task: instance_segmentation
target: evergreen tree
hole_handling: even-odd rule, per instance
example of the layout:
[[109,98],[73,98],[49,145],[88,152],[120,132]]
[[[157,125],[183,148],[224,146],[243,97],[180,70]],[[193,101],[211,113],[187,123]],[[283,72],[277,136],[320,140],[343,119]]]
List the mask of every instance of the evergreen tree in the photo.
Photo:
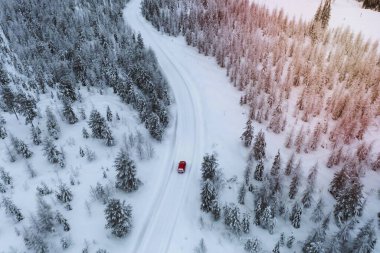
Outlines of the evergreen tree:
[[304,192],[302,197],[301,202],[304,208],[310,208],[312,200],[313,200],[312,198],[312,194],[314,190],[312,186],[311,188],[310,184],[309,186],[307,186]]
[[107,220],[106,228],[112,229],[112,234],[118,237],[123,237],[127,235],[131,231],[132,227],[132,209],[131,205],[125,205],[125,201],[121,202],[120,200],[114,199],[110,199],[105,210],[106,222]]
[[362,190],[363,186],[358,178],[354,177],[356,178],[351,179],[351,180],[347,186],[341,193],[338,197],[336,203],[334,207],[334,216],[336,222],[339,226],[347,221],[352,218],[359,215],[360,210],[363,204],[363,197]]
[[277,154],[274,159],[274,160],[270,173],[273,176],[279,176],[280,166],[281,168],[281,162],[280,153],[279,150]]
[[4,68],[3,63],[0,63],[0,86],[5,86],[9,84],[11,80],[10,79],[7,72]]
[[38,204],[37,211],[37,229],[40,233],[44,233],[48,232],[50,233],[55,231],[54,216],[50,205],[45,202],[41,197],[39,197],[37,203]]
[[241,228],[240,213],[240,209],[236,206],[233,204],[228,205],[224,206],[223,211],[224,209],[223,215],[224,213],[224,223],[228,229],[234,233],[234,234],[239,235],[241,232],[242,226]]
[[242,223],[241,221],[242,231],[247,234],[248,234],[250,230],[250,217],[246,212],[243,216]]
[[351,233],[353,229],[356,222],[356,220],[355,219],[351,219],[351,220],[342,225],[339,231],[335,234],[334,234],[327,247],[326,252],[329,253],[337,253],[349,251],[347,245],[348,242],[351,242],[352,236],[351,238]]
[[78,119],[73,110],[70,104],[66,103],[64,105],[63,111],[63,115],[66,120],[69,124],[74,124],[78,122]]
[[338,196],[339,196],[341,191],[344,189],[349,178],[346,168],[346,166],[344,166],[339,172],[335,173],[332,181],[330,184],[329,191],[336,200]]
[[5,128],[6,121],[5,120],[2,116],[1,114],[0,116],[0,139],[5,139],[7,136],[7,132]]
[[103,139],[105,139],[106,143],[107,146],[111,146],[115,145],[115,141],[111,131],[109,127],[107,125],[106,128],[104,130],[103,135]]
[[73,197],[71,190],[64,184],[60,184],[59,189],[56,193],[56,195],[57,199],[63,203],[65,203],[67,204],[72,201]]
[[293,227],[297,229],[300,228],[301,214],[302,216],[302,209],[298,203],[296,202],[293,206],[292,211],[289,218],[290,218],[291,223]]
[[113,118],[113,115],[111,110],[109,106],[107,106],[107,110],[106,114],[107,118],[107,121],[111,122]]
[[221,215],[221,211],[219,203],[217,200],[214,200],[212,205],[211,208],[211,212],[215,221],[218,221],[219,220]]
[[34,144],[36,145],[40,145],[42,143],[41,136],[41,131],[39,127],[37,126],[32,125],[31,130],[32,139]]
[[287,163],[285,170],[285,175],[289,176],[289,174],[290,176],[293,170],[294,162],[295,155],[294,154],[294,153],[290,156],[290,157]]
[[44,238],[42,234],[36,232],[31,229],[26,230],[26,228],[23,235],[23,238],[25,245],[27,249],[32,250],[37,253],[48,253],[49,251],[47,244],[44,240]]
[[318,201],[316,206],[312,213],[311,218],[312,221],[316,223],[320,222],[322,219],[324,215],[323,211],[324,203],[322,198],[321,197]]
[[249,253],[257,253],[261,252],[261,244],[258,239],[248,239],[245,244],[244,247],[245,251],[247,251]]
[[295,238],[292,234],[288,239],[286,243],[287,248],[290,248],[288,249],[292,248],[293,244],[295,240]]
[[58,85],[58,87],[60,94],[62,97],[64,102],[70,104],[76,101],[77,99],[77,97],[74,86],[69,79],[69,77],[65,76],[60,81]]
[[210,179],[213,183],[216,177],[216,173],[218,165],[217,159],[215,154],[210,154],[212,155],[206,154],[203,158],[202,166],[201,170],[202,172],[202,177],[203,181],[207,181],[205,180]]
[[294,199],[298,192],[298,188],[300,183],[299,180],[299,175],[297,171],[296,174],[295,172],[292,178],[291,183],[289,187],[289,193],[288,195],[290,199]]
[[260,159],[256,167],[254,174],[254,179],[258,181],[263,181],[263,176],[264,166],[263,161],[264,160]]
[[246,204],[245,203],[246,189],[244,182],[239,189],[238,199],[238,203],[242,205]]
[[87,132],[86,128],[83,128],[82,130],[82,134],[83,138],[88,139],[89,137],[88,130]]
[[319,228],[314,229],[308,237],[305,242],[303,247],[302,248],[302,252],[305,253],[319,253],[324,251],[324,244],[326,237],[326,231],[321,227],[317,227]]
[[209,212],[213,209],[212,208],[214,202],[217,198],[217,193],[215,188],[212,182],[208,179],[203,183],[201,193],[201,210],[205,212]]
[[373,220],[370,220],[361,228],[355,239],[353,243],[353,252],[364,253],[369,253],[373,252],[377,239],[375,228],[373,224]]
[[103,139],[104,137],[104,132],[107,127],[106,122],[105,120],[97,110],[92,110],[92,112],[91,112],[88,124],[92,132],[92,136],[95,138],[99,139]]
[[46,114],[47,118],[46,122],[47,130],[50,136],[56,140],[59,138],[60,132],[61,131],[59,125],[55,116],[49,107],[47,107],[46,110]]
[[244,131],[241,137],[240,137],[243,142],[245,147],[250,147],[253,139],[253,130],[252,121],[253,120],[249,119],[246,124],[245,130]]
[[115,160],[114,166],[117,172],[116,179],[116,188],[120,189],[127,192],[131,192],[135,191],[139,188],[140,182],[137,178],[136,175],[136,167],[134,162],[129,156],[126,151],[122,149],[119,153]]
[[5,209],[6,214],[10,216],[17,222],[19,222],[24,219],[24,218],[19,208],[17,208],[15,204],[11,201],[11,199],[4,197],[2,202],[3,206]]
[[246,186],[249,186],[250,185],[252,170],[252,163],[250,162],[249,161],[245,169],[244,174],[244,182]]
[[280,248],[280,246],[279,242],[277,242],[273,250],[271,251],[274,253],[280,253],[280,249],[279,251]]
[[[380,171],[380,154],[379,152],[376,159],[372,164],[372,170],[376,171]],[[0,139],[1,137],[1,122],[0,124]]]
[[46,137],[43,143],[43,148],[44,154],[50,163],[56,164],[60,164],[60,165],[62,168],[61,163],[65,164],[64,163],[64,157],[63,153],[57,150],[56,146],[53,141],[50,138]]
[[56,216],[55,214],[55,219],[58,223],[59,224],[63,226],[63,229],[65,232],[70,231],[70,226],[66,218],[64,218],[64,217],[61,213],[57,211]]
[[11,141],[13,146],[17,153],[18,154],[27,159],[31,157],[33,154],[33,153],[29,148],[22,140],[17,138],[13,136],[11,136]]
[[256,160],[260,160],[265,158],[265,147],[266,149],[265,135],[263,131],[261,129],[260,131],[256,136],[253,148],[252,150],[253,156]]
[[117,121],[120,121],[120,117],[118,113],[117,112],[115,116]]

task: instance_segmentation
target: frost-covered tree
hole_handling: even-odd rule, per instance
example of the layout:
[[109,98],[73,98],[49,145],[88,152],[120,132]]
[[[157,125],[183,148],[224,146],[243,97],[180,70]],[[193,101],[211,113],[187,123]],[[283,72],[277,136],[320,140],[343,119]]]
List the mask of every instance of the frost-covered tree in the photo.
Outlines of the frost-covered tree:
[[241,137],[240,137],[243,142],[245,147],[250,147],[254,136],[254,132],[252,124],[252,120],[250,119],[246,122],[246,126],[244,132],[243,132]]
[[353,252],[364,253],[369,253],[373,252],[377,239],[375,228],[373,224],[373,220],[369,220],[363,227],[361,227],[359,232],[354,240],[353,244],[353,248],[352,250]]
[[74,124],[78,122],[78,119],[72,108],[70,104],[66,103],[64,103],[63,111],[62,113],[64,117],[69,124]]
[[241,222],[242,231],[247,234],[250,232],[250,215],[246,213],[244,213],[243,216],[243,218]]
[[126,205],[124,200],[122,203],[119,199],[111,199],[108,203],[105,210],[105,216],[107,223],[105,227],[111,229],[111,233],[117,237],[123,237],[127,235],[131,231],[132,227],[132,205]]
[[37,212],[36,229],[41,233],[50,233],[55,231],[55,227],[54,229],[55,224],[54,219],[54,215],[51,209],[52,209],[50,205],[43,199],[40,197],[38,197],[37,202]]
[[120,189],[127,192],[131,192],[135,191],[139,188],[140,182],[136,175],[136,167],[134,162],[129,156],[126,151],[122,149],[117,156],[115,160],[114,165],[115,168],[117,173],[116,176],[116,188]]
[[223,208],[224,223],[229,230],[238,235],[239,234],[241,233],[242,229],[240,217],[240,210],[237,206],[233,204],[228,204],[230,205],[225,205]]
[[305,253],[317,253],[324,252],[325,247],[324,244],[326,237],[326,231],[323,227],[319,227],[315,229],[314,229],[308,237],[305,242],[302,248],[302,252]]
[[335,173],[333,179],[330,184],[329,191],[335,199],[336,198],[340,195],[340,193],[346,186],[347,182],[349,179],[349,177],[346,166],[344,166],[340,171]]
[[246,252],[251,253],[257,253],[261,252],[262,249],[260,241],[256,238],[257,239],[248,239],[244,245],[244,248]]
[[275,246],[272,251],[272,253],[280,253],[280,244],[278,241],[275,245]]
[[311,220],[316,223],[320,222],[323,218],[324,214],[323,210],[324,206],[324,203],[322,198],[320,198],[317,203],[317,204],[314,209],[311,216]]
[[61,213],[57,211],[55,216],[55,220],[56,220],[58,224],[62,225],[63,229],[65,232],[70,231],[70,226],[67,220]]
[[89,134],[86,128],[83,128],[82,130],[82,134],[83,138],[88,139],[89,138]]
[[292,235],[288,237],[286,244],[287,248],[289,248],[289,249],[293,247],[293,244],[295,240],[295,237]]
[[2,115],[0,115],[0,139],[5,139],[7,136],[7,132],[5,126],[6,122],[4,118],[3,119]]
[[63,153],[57,149],[57,148],[52,139],[46,137],[43,143],[43,149],[45,157],[47,158],[49,162],[54,164],[58,164],[62,167],[64,167],[65,163],[65,158]]
[[194,251],[196,252],[194,253],[207,253],[207,248],[205,244],[204,239],[202,238],[199,243],[197,247],[196,247]]
[[214,182],[215,181],[218,164],[216,155],[214,154],[208,155],[210,154],[206,154],[203,158],[202,166],[201,170],[202,174],[202,180],[205,181],[208,179]]
[[19,208],[14,204],[10,198],[4,197],[2,201],[2,205],[4,208],[7,215],[12,217],[16,222],[19,222],[24,219],[24,218]]
[[12,135],[11,136],[11,141],[14,148],[14,149],[17,153],[18,154],[27,159],[31,157],[33,154],[33,153],[29,148],[22,140],[17,138]]
[[293,176],[289,187],[289,191],[288,195],[290,199],[294,199],[298,192],[300,181],[299,174],[297,171]]
[[203,183],[201,193],[201,210],[205,212],[209,212],[213,209],[212,208],[214,202],[217,198],[217,192],[212,182],[208,179]]
[[281,162],[280,153],[279,150],[275,157],[273,163],[272,167],[270,172],[271,176],[279,176],[279,174],[281,167]]
[[352,241],[352,238],[351,233],[357,221],[354,219],[350,220],[344,224],[342,224],[340,230],[332,236],[332,237],[328,244],[326,249],[326,253],[333,253],[348,252],[349,250],[347,243]]
[[113,119],[113,115],[111,110],[109,106],[107,106],[106,116],[107,120],[107,121],[111,122]]
[[264,166],[263,161],[264,160],[260,159],[257,164],[255,170],[254,175],[254,179],[258,181],[263,181],[263,176]]
[[284,174],[287,176],[291,175],[292,171],[293,171],[294,163],[295,156],[294,153],[289,157],[289,159],[286,165]]
[[31,229],[25,229],[23,234],[23,238],[25,245],[27,249],[32,250],[37,253],[48,253],[49,251],[48,245],[44,240],[44,236]]
[[300,224],[302,212],[302,208],[301,207],[298,203],[299,202],[295,202],[295,203],[292,208],[291,214],[290,214],[289,218],[293,227],[297,229],[300,228]]
[[95,110],[92,110],[90,115],[88,124],[92,132],[92,136],[95,138],[99,139],[103,139],[104,133],[104,131],[107,127],[105,119],[104,119],[98,111],[94,109]]
[[39,127],[37,126],[32,125],[31,130],[32,139],[34,144],[36,145],[40,145],[42,143],[41,136],[41,131]]
[[58,191],[56,191],[56,196],[59,201],[63,203],[67,204],[72,201],[73,197],[73,195],[70,189],[64,184],[60,184],[59,187]]
[[266,147],[265,135],[263,131],[261,129],[260,132],[256,135],[254,145],[252,149],[252,153],[253,157],[257,160],[264,159],[266,155],[265,149]]
[[246,189],[246,187],[244,183],[242,184],[241,185],[241,186],[239,190],[238,197],[238,203],[242,205],[246,204],[245,203]]
[[339,226],[347,221],[352,218],[358,216],[363,205],[363,194],[362,192],[363,186],[358,178],[354,177],[354,178],[350,180],[346,187],[340,194],[337,198],[337,202],[334,206],[334,216],[336,222]]
[[[380,171],[380,152],[379,154],[378,152],[377,157],[373,163],[372,164],[372,170],[376,171]],[[1,128],[1,125],[0,127]],[[0,131],[1,133],[1,130]]]
[[46,110],[46,116],[47,116],[46,120],[46,124],[47,130],[50,136],[56,140],[60,138],[59,137],[61,131],[59,125],[55,116],[49,107],[47,107]]

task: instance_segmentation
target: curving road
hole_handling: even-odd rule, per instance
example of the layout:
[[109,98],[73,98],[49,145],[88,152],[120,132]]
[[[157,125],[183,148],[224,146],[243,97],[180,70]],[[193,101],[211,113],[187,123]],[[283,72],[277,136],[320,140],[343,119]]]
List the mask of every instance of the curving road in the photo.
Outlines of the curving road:
[[[179,56],[171,52],[167,45],[159,42],[162,41],[162,35],[153,28],[143,17],[140,12],[140,8],[141,0],[132,0],[127,6],[124,13],[124,17],[127,23],[137,32],[141,33],[144,40],[145,45],[149,46],[155,53],[162,70],[168,81],[175,99],[175,104],[177,111],[174,119],[175,123],[175,132],[169,154],[164,165],[167,169],[161,170],[165,172],[156,180],[160,181],[158,188],[155,192],[154,203],[147,203],[147,208],[145,212],[141,214],[144,218],[144,226],[136,227],[137,239],[133,241],[132,252],[137,253],[161,253],[168,252],[176,227],[179,214],[184,207],[184,202],[189,196],[189,182],[192,180],[197,180],[198,169],[201,163],[204,147],[204,136],[202,107],[197,90],[193,85],[194,81],[188,73],[185,67],[174,63],[173,59]],[[187,160],[187,170],[185,174],[179,175],[176,171],[176,166],[180,160]]]

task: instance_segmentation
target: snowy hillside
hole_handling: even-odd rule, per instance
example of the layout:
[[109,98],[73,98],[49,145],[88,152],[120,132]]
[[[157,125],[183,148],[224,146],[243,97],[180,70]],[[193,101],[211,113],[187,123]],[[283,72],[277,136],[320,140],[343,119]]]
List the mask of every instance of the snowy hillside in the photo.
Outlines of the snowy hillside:
[[[0,0],[0,193],[0,253],[30,252],[135,253],[259,253],[380,252],[380,57],[377,43],[366,42],[366,38],[380,39],[380,34],[373,24],[380,19],[380,12],[362,9],[355,0],[325,0],[317,13],[320,0],[272,0],[195,0],[63,1],[33,0],[26,2]],[[185,174],[177,173],[178,163],[183,160],[187,162]],[[342,29],[340,25],[348,25],[355,33]],[[284,12],[271,12],[276,8],[283,8]]]
[[[367,39],[380,40],[380,32],[379,28],[376,24],[380,24],[380,17],[379,12],[372,10],[361,8],[362,3],[360,3],[355,0],[336,0],[332,2],[331,18],[329,26],[332,27],[348,27],[356,33],[361,33]],[[311,20],[313,17],[320,3],[320,0],[302,0],[304,1],[296,0],[250,0],[253,2],[263,5],[271,9],[277,8],[278,9],[282,9],[291,17],[301,18],[305,20]]]

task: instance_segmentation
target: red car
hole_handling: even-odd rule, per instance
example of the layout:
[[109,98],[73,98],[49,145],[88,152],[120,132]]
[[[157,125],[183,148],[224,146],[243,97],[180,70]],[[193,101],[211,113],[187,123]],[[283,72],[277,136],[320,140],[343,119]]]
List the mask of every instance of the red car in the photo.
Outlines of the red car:
[[179,172],[177,173],[184,173],[186,169],[186,162],[184,161],[180,161],[178,167],[177,171]]

